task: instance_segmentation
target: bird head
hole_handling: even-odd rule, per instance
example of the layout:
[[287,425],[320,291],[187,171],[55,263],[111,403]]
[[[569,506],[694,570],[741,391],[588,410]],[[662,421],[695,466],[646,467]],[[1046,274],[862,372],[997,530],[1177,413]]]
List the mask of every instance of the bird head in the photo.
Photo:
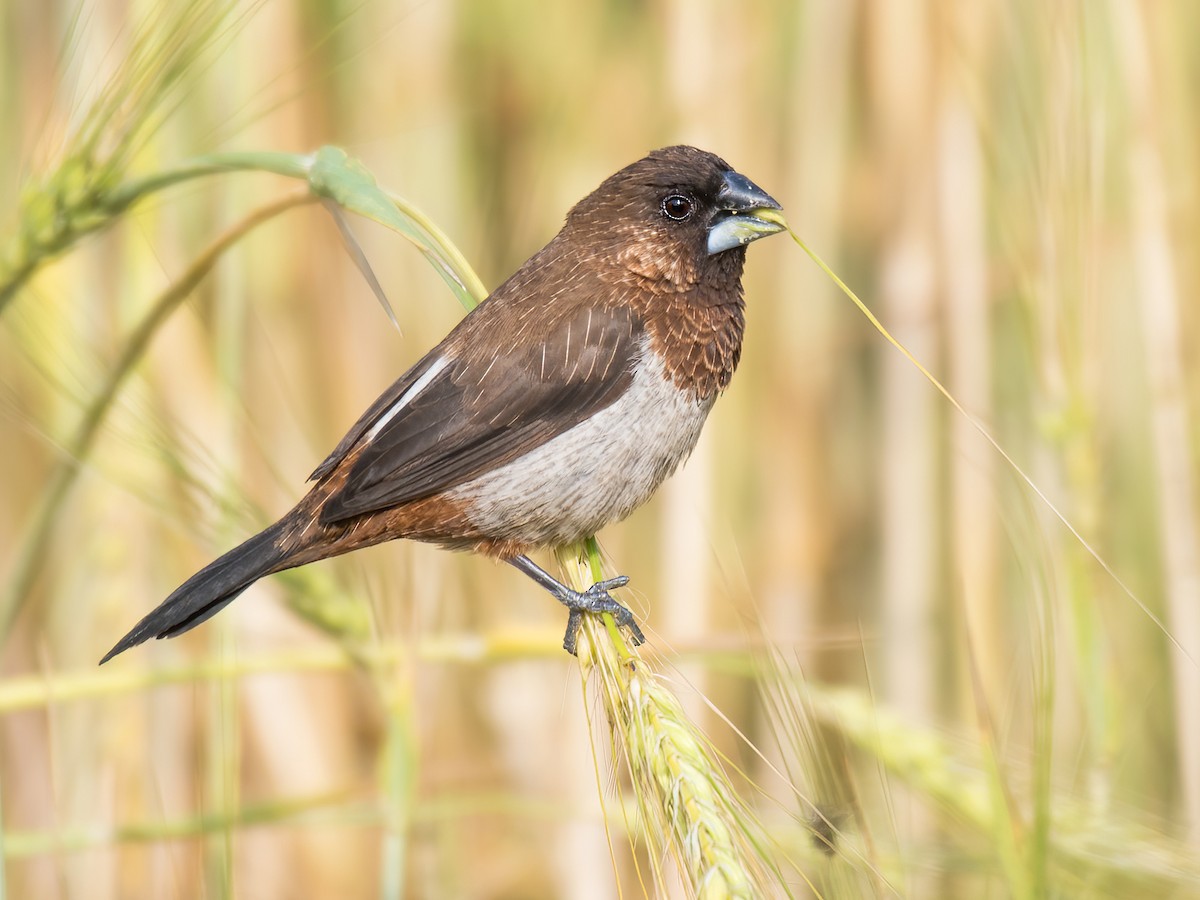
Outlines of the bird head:
[[624,268],[652,281],[666,281],[678,289],[688,288],[714,269],[740,274],[746,244],[784,229],[779,203],[717,155],[688,146],[680,145],[658,149],[606,179],[595,191],[577,204],[568,215],[567,227],[577,234],[586,234],[590,245],[612,253]]

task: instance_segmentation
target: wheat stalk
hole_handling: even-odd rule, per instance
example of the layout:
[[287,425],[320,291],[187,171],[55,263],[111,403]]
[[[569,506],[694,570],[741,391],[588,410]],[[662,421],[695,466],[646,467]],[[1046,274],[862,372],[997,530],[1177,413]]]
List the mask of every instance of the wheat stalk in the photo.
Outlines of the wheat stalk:
[[[579,661],[585,684],[596,685],[618,754],[625,760],[633,783],[636,802],[659,882],[658,860],[669,854],[675,861],[691,895],[702,898],[777,896],[787,889],[765,862],[758,838],[761,828],[740,800],[706,740],[686,714],[678,698],[635,649],[626,644],[610,616],[583,615],[578,646]],[[601,580],[594,540],[590,542],[592,579]],[[581,582],[588,572],[580,566]]]

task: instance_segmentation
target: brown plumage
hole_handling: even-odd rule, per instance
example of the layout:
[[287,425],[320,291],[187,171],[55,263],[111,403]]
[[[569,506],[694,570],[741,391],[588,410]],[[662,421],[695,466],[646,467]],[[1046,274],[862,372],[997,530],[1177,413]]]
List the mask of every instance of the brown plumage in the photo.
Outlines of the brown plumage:
[[571,210],[560,232],[375,401],[314,473],[312,490],[281,520],[197,573],[140,622],[104,659],[152,637],[172,637],[204,621],[262,576],[396,538],[420,540],[503,558],[532,576],[572,610],[568,649],[580,611],[613,612],[641,638],[629,614],[606,593],[620,578],[579,594],[553,580],[524,556],[532,549],[579,541],[640,506],[691,451],[714,399],[728,385],[740,355],[744,323],[741,279],[747,243],[782,227],[766,211],[779,209],[775,201],[713,154],[683,146],[661,149],[614,174]]

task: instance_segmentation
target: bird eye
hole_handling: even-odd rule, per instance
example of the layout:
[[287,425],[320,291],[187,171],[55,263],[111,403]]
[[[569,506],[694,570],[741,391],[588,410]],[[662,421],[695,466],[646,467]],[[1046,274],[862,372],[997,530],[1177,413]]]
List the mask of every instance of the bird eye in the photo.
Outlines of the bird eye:
[[693,210],[693,204],[690,198],[680,194],[673,194],[666,197],[662,202],[662,212],[669,218],[676,221],[681,221],[689,217]]

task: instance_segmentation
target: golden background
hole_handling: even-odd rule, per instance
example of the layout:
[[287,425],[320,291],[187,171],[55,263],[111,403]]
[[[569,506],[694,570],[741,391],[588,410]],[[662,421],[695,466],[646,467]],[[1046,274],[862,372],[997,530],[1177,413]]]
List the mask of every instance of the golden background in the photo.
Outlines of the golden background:
[[[650,640],[649,656],[716,747],[764,789],[745,796],[779,844],[795,896],[1200,896],[1200,535],[1197,506],[1197,237],[1200,233],[1200,6],[1184,2],[768,2],[383,2],[379,0],[230,3],[117,173],[123,182],[213,151],[344,149],[439,225],[492,287],[553,235],[569,207],[613,171],[658,146],[686,141],[716,152],[782,202],[790,223],[989,430],[1080,533],[1080,541],[784,235],[750,248],[746,276],[748,333],[741,366],[688,466],[644,509],[599,537]],[[376,395],[450,328],[463,311],[429,264],[394,232],[349,219],[403,326],[393,330],[320,205],[292,209],[235,244],[153,335],[82,453],[78,440],[88,410],[146,314],[209,244],[251,211],[301,187],[274,175],[230,172],[162,190],[42,264],[0,310],[0,860],[0,897],[606,897],[655,890],[635,876],[623,779],[596,702],[559,646],[565,616],[553,602],[510,568],[407,543],[384,546],[257,585],[220,617],[178,640],[142,646],[97,671],[94,661],[191,572],[291,507],[315,466]],[[59,179],[106,84],[120,87],[92,152],[109,153],[154,86],[128,77],[140,34],[184,44],[177,3],[16,1],[0,7],[0,245],[11,261],[33,187]],[[859,854],[813,852],[795,789],[825,804]],[[824,713],[800,689],[773,696],[775,678],[863,700],[868,725],[855,733],[846,704]],[[39,519],[64,472],[73,474],[38,543]],[[879,876],[855,881],[866,858]]]

